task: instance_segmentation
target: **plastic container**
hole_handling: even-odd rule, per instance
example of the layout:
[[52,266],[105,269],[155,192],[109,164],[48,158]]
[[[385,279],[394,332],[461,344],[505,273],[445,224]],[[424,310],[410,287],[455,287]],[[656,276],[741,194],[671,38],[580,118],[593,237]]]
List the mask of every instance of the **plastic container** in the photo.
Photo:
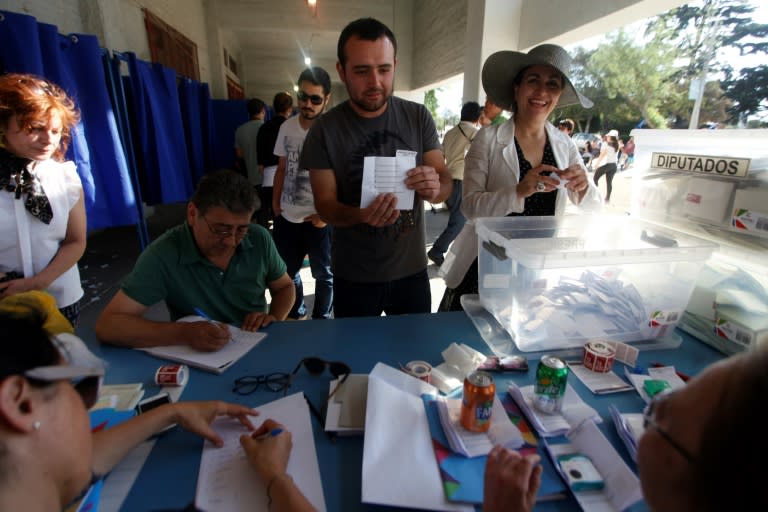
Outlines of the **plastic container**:
[[676,224],[697,224],[710,231],[730,232],[739,236],[768,238],[768,129],[752,130],[632,130],[636,146],[632,175],[633,180],[631,206],[633,216],[655,221],[674,228]]
[[591,340],[607,340],[633,342],[663,337],[676,326],[687,304],[698,275],[704,263],[718,246],[714,243],[626,216],[603,214],[536,217],[481,218],[475,221],[479,242],[479,297],[482,305],[510,335],[517,349],[524,352],[580,347]]
[[768,271],[765,264],[768,251],[768,130],[636,130],[632,132],[637,146],[632,174],[632,214],[720,245],[701,272],[679,326],[683,330],[727,354],[756,349],[768,344]]

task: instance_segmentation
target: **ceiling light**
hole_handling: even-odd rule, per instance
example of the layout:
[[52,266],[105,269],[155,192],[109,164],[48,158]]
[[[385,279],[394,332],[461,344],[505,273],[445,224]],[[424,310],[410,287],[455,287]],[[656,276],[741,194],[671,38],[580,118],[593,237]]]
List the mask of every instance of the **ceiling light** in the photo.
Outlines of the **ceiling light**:
[[305,65],[310,66],[311,64],[311,58],[309,57],[305,57],[304,60]]
[[296,84],[294,84],[293,87],[294,92],[298,92],[299,90],[299,86]]

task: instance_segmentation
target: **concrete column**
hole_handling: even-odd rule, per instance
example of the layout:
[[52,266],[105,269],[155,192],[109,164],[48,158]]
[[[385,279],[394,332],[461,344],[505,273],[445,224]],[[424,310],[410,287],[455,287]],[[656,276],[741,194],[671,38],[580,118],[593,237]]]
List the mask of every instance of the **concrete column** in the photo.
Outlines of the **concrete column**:
[[[219,25],[217,8],[214,1],[208,0],[203,0],[203,6],[205,14],[205,28],[208,45],[208,54],[210,74],[210,79],[209,83],[210,87],[211,97],[215,99],[227,99],[226,74],[226,66],[223,55],[223,42]],[[241,76],[245,76],[246,70],[242,69]],[[245,60],[240,65],[245,68]]]
[[467,17],[466,47],[464,68],[464,82],[462,103],[469,101],[477,101],[482,105],[485,100],[485,93],[482,88],[481,77],[482,66],[488,56],[499,50],[517,50],[520,32],[520,23],[523,0],[467,0],[468,4]]
[[413,0],[394,0],[393,11],[393,22],[390,28],[393,32],[398,43],[396,72],[394,86],[395,91],[406,91],[410,90],[412,86],[413,46]]

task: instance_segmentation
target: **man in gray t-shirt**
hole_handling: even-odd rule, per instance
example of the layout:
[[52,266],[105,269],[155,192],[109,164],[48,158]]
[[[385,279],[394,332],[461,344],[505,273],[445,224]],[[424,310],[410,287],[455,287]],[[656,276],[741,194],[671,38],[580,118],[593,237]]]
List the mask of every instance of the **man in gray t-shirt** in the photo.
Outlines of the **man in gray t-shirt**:
[[[450,194],[452,182],[446,167],[434,124],[428,111],[421,105],[392,96],[395,66],[396,42],[392,31],[376,20],[369,18],[351,22],[340,35],[337,70],[351,98],[321,117],[309,131],[302,150],[301,167],[310,169],[310,178],[317,210],[321,217],[334,226],[332,257],[334,277],[334,312],[336,317],[429,312],[431,307],[426,255],[423,199],[438,204]],[[416,168],[409,170],[405,184],[415,191],[413,205],[409,209],[397,210],[395,194],[379,194],[368,207],[360,208],[364,156],[396,156],[397,151],[410,151],[416,154]]]

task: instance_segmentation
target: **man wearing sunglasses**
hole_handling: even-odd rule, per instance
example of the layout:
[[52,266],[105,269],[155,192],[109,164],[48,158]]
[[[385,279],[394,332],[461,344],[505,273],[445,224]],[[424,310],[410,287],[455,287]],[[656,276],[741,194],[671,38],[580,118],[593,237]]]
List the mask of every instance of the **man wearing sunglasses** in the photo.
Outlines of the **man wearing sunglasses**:
[[[187,345],[202,351],[215,351],[223,347],[230,339],[227,323],[252,332],[277,320],[284,320],[294,303],[294,287],[271,237],[265,229],[251,222],[257,199],[255,191],[246,178],[230,170],[220,170],[203,177],[187,207],[187,222],[168,231],[148,246],[138,259],[131,273],[97,320],[95,331],[100,340],[121,346],[146,347],[174,344]],[[165,301],[173,321],[155,321],[144,317],[145,310],[161,301]],[[175,322],[181,317],[193,315],[202,310],[213,321]],[[272,302],[267,306],[265,293],[268,288]]]
[[274,181],[273,208],[275,218],[273,230],[274,239],[279,252],[287,266],[287,272],[294,280],[296,299],[288,317],[292,319],[305,318],[307,313],[304,301],[303,286],[299,271],[305,255],[309,255],[311,270],[316,285],[315,298],[312,314],[313,319],[330,319],[333,303],[333,275],[331,269],[331,229],[320,217],[315,208],[308,170],[299,167],[299,158],[307,132],[323,112],[330,98],[331,82],[328,73],[320,67],[311,67],[302,72],[298,80],[298,97],[299,115],[287,120],[281,125],[274,148],[274,154],[280,158]]
[[[335,317],[370,316],[430,312],[431,302],[425,249],[424,202],[439,203],[447,199],[452,187],[451,175],[447,170],[433,120],[425,106],[392,96],[396,63],[396,40],[390,29],[376,19],[367,18],[354,21],[346,26],[339,37],[337,71],[349,94],[349,99],[322,116],[309,131],[302,151],[301,168],[308,168],[317,210],[321,217],[335,228],[332,253],[334,279],[334,313]],[[364,158],[370,156],[394,157],[403,153],[415,155],[416,167],[407,172],[405,185],[414,191],[414,204],[396,209],[397,199],[393,193],[380,193],[366,208],[360,208]]]

